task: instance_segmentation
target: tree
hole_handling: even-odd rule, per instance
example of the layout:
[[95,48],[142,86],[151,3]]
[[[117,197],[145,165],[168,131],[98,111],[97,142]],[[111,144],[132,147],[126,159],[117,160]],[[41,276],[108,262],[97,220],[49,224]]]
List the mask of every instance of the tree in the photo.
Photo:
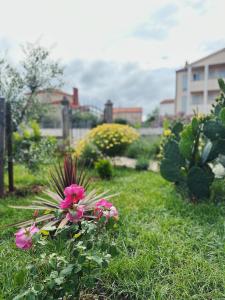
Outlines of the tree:
[[0,95],[4,96],[7,102],[11,103],[12,110],[13,128],[15,132],[21,122],[26,122],[31,119],[38,119],[43,112],[45,106],[38,101],[37,93],[42,89],[53,88],[62,84],[63,67],[60,66],[58,61],[52,61],[49,50],[37,44],[28,43],[22,48],[23,52],[23,59],[16,67],[11,64],[6,56],[0,58]]
[[152,123],[159,119],[159,109],[157,106],[150,114],[149,113],[145,122],[145,125],[150,126],[151,126]]
[[72,114],[72,121],[73,127],[77,128],[82,127],[95,127],[97,125],[98,121],[98,117],[92,113],[87,111],[81,112],[83,111],[77,111]]

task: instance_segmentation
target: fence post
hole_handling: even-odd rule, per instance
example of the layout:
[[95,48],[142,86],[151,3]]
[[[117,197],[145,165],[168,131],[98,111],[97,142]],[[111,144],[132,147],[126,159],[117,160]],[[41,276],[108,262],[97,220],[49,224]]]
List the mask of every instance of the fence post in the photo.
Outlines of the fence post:
[[70,134],[70,123],[69,106],[69,102],[67,98],[65,97],[63,97],[63,101],[62,99],[61,104],[63,105],[62,114],[62,127],[63,125],[62,132],[63,140],[67,143],[69,142]]
[[0,98],[0,198],[3,197],[4,193],[4,150],[5,132],[5,99],[1,97]]
[[8,102],[6,102],[6,144],[8,163],[8,175],[9,191],[12,192],[14,191],[14,186],[13,169],[13,159],[12,140],[12,121],[11,108],[11,104]]
[[113,121],[113,103],[109,100],[105,103],[104,114],[104,121],[107,123],[112,123]]

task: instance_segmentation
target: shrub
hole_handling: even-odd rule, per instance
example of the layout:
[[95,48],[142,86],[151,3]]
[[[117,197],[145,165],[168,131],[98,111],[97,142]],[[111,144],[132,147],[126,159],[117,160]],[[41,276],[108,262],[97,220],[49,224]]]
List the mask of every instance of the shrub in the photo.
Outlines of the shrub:
[[122,124],[126,125],[130,123],[125,119],[121,118],[116,118],[116,120],[115,118],[113,122],[117,124]]
[[77,156],[81,156],[87,144],[92,143],[97,146],[97,147],[103,155],[110,156],[116,156],[122,155],[130,144],[137,140],[139,135],[136,130],[127,125],[115,124],[104,124],[98,126],[90,131],[86,137],[79,143],[75,152]]
[[140,156],[144,156],[150,159],[150,158],[154,159],[159,152],[159,142],[154,138],[145,138],[141,137],[143,138],[138,139],[128,146],[127,150],[125,155],[130,158],[137,158]]
[[210,196],[210,188],[214,180],[214,174],[210,165],[217,162],[221,155],[225,155],[225,84],[223,80],[219,80],[221,91],[220,97],[216,98],[216,105],[214,105],[210,115],[207,116],[195,115],[190,123],[184,126],[181,122],[177,122],[164,132],[164,138],[162,150],[163,159],[161,162],[160,170],[163,177],[169,181],[176,183],[188,190],[189,194],[192,199],[205,198]]
[[139,157],[137,160],[135,168],[137,169],[135,170],[141,170],[139,171],[144,170],[148,170],[149,164],[149,159],[145,157]]
[[112,166],[109,160],[105,159],[103,159],[99,161],[95,164],[95,167],[101,179],[107,179],[109,180],[112,176]]
[[80,157],[80,160],[85,164],[83,165],[93,167],[96,162],[101,158],[102,158],[102,154],[101,153],[97,147],[97,146],[92,143],[87,143],[89,144],[86,144]]
[[34,121],[30,122],[28,127],[24,125],[21,125],[18,132],[15,132],[13,136],[14,140],[14,158],[16,162],[20,163],[25,165],[29,170],[34,171],[38,170],[41,164],[47,164],[52,162],[52,158],[57,148],[57,140],[53,137],[41,137],[40,129],[38,124]]

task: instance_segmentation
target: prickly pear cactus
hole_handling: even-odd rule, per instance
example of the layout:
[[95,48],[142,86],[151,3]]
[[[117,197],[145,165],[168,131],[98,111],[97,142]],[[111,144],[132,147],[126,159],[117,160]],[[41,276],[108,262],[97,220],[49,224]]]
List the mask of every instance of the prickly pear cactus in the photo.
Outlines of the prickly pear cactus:
[[209,197],[211,184],[215,178],[209,163],[213,163],[223,159],[223,164],[225,165],[225,98],[225,84],[223,80],[219,78],[218,82],[221,90],[220,96],[216,98],[216,104],[213,104],[211,114],[207,116],[200,116],[196,114],[190,123],[186,125],[178,122],[170,128],[171,134],[170,136],[165,138],[163,144],[163,159],[160,167],[161,175],[167,180],[177,184],[182,183],[182,186],[187,187],[190,197],[196,199]]
[[[164,147],[164,158],[161,163],[160,168],[161,175],[167,180],[176,183],[182,181],[183,179],[181,168],[185,163],[185,161],[179,150],[178,141],[176,140],[176,136],[172,136],[165,144]],[[174,132],[172,128],[171,132]]]
[[212,172],[210,168],[202,168],[197,166],[193,166],[189,171],[187,177],[187,185],[190,191],[190,196],[196,198],[205,198],[209,197],[210,191],[210,186],[212,182],[214,177]]

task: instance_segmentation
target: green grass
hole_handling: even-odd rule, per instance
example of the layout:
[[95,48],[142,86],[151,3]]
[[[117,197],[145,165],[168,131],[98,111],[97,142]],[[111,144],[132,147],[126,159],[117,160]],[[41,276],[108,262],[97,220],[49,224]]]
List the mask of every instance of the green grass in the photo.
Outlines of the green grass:
[[[119,250],[118,256],[112,259],[108,268],[104,269],[100,275],[100,287],[107,294],[109,299],[138,299],[142,300],[153,299],[173,300],[206,299],[225,299],[225,205],[222,200],[216,204],[211,202],[195,204],[190,203],[182,199],[176,192],[173,185],[162,179],[160,175],[149,172],[138,172],[133,170],[117,169],[112,181],[95,181],[91,184],[116,192],[120,191],[120,195],[113,201],[119,210],[120,216],[119,227],[117,231],[117,242]],[[31,260],[33,253],[20,251],[14,245],[12,228],[0,232],[0,299],[10,299],[20,290],[21,286],[28,284],[29,278],[27,274],[23,282],[20,282],[19,272],[24,269],[26,264]],[[27,211],[16,211],[7,207],[8,204],[16,203],[20,204],[32,200],[34,196],[30,194],[24,198],[9,197],[0,201],[0,219],[1,224],[13,222],[24,218],[31,213]],[[47,183],[45,172],[38,173],[37,180],[23,171],[17,170],[17,183],[21,188],[24,184]]]

